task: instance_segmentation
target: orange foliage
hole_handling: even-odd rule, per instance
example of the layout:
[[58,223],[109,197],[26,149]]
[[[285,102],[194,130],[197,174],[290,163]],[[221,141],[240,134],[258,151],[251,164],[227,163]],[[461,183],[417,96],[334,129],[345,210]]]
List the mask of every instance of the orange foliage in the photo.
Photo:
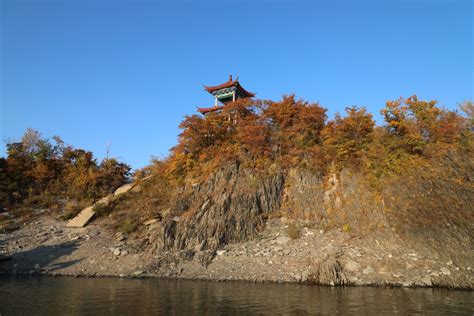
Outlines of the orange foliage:
[[388,133],[398,137],[399,145],[410,152],[420,154],[430,144],[438,144],[443,143],[448,144],[452,144],[458,141],[462,133],[467,127],[467,121],[457,113],[437,107],[437,101],[426,101],[418,100],[417,96],[413,96],[406,99],[401,98],[395,101],[390,101],[386,103],[386,108],[381,111],[387,124]]
[[21,202],[27,199],[32,199],[36,196],[53,196],[59,198],[67,197],[79,199],[100,197],[110,192],[128,180],[130,167],[112,158],[103,160],[100,164],[94,159],[92,153],[81,149],[75,149],[70,146],[65,146],[62,140],[58,137],[54,137],[54,143],[47,139],[43,139],[40,133],[28,128],[20,142],[7,144],[7,157],[1,161],[0,194],[0,204],[9,205]]
[[334,120],[329,122],[323,131],[324,145],[331,149],[340,161],[348,161],[357,162],[357,160],[361,159],[371,142],[375,124],[371,115],[363,108],[359,109],[356,107],[348,107],[345,109],[346,113],[346,117],[341,117],[339,113],[337,113]]
[[414,96],[387,102],[386,107],[381,111],[386,122],[385,129],[379,128],[375,133],[375,123],[371,115],[363,108],[347,107],[345,117],[337,113],[334,119],[326,123],[326,110],[315,103],[309,103],[290,95],[279,101],[242,99],[227,104],[221,112],[214,112],[202,117],[197,115],[187,116],[180,126],[183,130],[179,138],[179,143],[172,151],[168,167],[175,176],[184,176],[191,172],[205,175],[225,163],[238,160],[250,164],[254,167],[265,168],[272,163],[284,168],[303,164],[303,165],[321,170],[327,167],[330,162],[338,162],[342,166],[375,166],[379,173],[386,169],[401,172],[403,165],[410,160],[411,155],[422,155],[429,145],[431,151],[460,143],[460,138],[470,133],[466,119],[454,112],[437,107],[436,101],[423,101]]

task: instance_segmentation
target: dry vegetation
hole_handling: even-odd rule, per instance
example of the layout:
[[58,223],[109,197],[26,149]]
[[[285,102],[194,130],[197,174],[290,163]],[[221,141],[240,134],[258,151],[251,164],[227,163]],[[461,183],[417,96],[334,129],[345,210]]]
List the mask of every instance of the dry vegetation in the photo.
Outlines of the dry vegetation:
[[[232,164],[252,172],[245,174],[245,185],[237,185],[242,194],[249,194],[258,190],[265,191],[265,178],[282,174],[288,185],[292,180],[288,175],[291,170],[318,176],[314,183],[307,182],[307,187],[324,185],[331,176],[344,170],[357,175],[357,183],[374,191],[366,200],[373,199],[375,206],[395,183],[400,187],[397,192],[424,190],[423,186],[444,177],[465,190],[465,194],[472,195],[473,104],[467,101],[460,107],[466,115],[438,107],[436,102],[419,100],[416,96],[388,102],[381,112],[385,120],[384,126],[376,126],[371,114],[363,108],[347,107],[344,115],[337,114],[333,120],[328,120],[325,109],[316,103],[309,103],[289,95],[278,101],[242,99],[227,105],[222,112],[214,112],[204,116],[186,116],[180,126],[182,130],[177,147],[173,148],[170,156],[163,160],[156,160],[135,175],[137,179],[152,175],[139,189],[103,210],[97,210],[100,215],[109,215],[115,220],[117,229],[130,233],[137,228],[136,221],[154,217],[162,217],[179,215],[186,219],[199,214],[198,207],[203,207],[197,202],[185,202],[186,190],[210,179],[219,170]],[[51,141],[41,138],[37,132],[28,129],[21,142],[7,144],[7,158],[0,158],[0,202],[10,209],[59,208],[58,201],[66,199],[64,218],[72,217],[83,205],[83,201],[89,201],[107,194],[128,180],[130,167],[113,159],[106,159],[98,163],[89,152],[67,146],[57,137]],[[428,214],[416,207],[417,203],[437,203],[440,196],[424,195],[423,199],[405,203],[412,203],[389,220],[399,225],[416,222],[424,225],[450,216],[450,222],[463,222],[472,220],[472,212],[467,205],[459,205],[457,214]],[[332,206],[327,206],[324,212],[311,208],[301,209],[283,200],[285,210],[275,209],[280,215],[298,219],[314,219],[325,223],[325,227],[340,226],[348,233],[358,228],[350,211],[337,213]],[[355,209],[360,200],[341,200],[347,210]],[[463,203],[454,201],[446,199],[445,203]],[[365,217],[375,216],[366,210]],[[227,190],[222,188],[215,192]]]
[[0,158],[0,206],[9,210],[12,216],[18,217],[31,215],[35,211],[46,209],[62,212],[62,217],[66,219],[73,217],[86,205],[103,196],[112,192],[116,188],[129,180],[130,167],[113,158],[108,158],[98,162],[90,152],[67,145],[58,137],[54,137],[53,140],[42,138],[40,133],[29,128],[25,133],[21,141],[7,144],[7,158]]

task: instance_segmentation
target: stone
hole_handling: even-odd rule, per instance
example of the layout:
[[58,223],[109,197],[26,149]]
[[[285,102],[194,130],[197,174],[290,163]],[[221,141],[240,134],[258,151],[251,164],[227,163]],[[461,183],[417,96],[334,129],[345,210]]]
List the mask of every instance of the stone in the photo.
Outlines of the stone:
[[217,250],[216,253],[217,256],[221,256],[225,254],[227,251],[225,250]]
[[449,269],[443,267],[443,268],[440,269],[441,273],[445,275],[449,276],[451,273]]
[[155,219],[151,219],[144,222],[144,226],[148,226],[158,222],[158,219],[154,218]]
[[304,271],[301,277],[301,282],[307,282],[309,277],[308,272],[305,271],[305,273]]
[[290,275],[291,277],[299,282],[301,279],[301,275],[297,273],[291,273]]
[[89,236],[94,237],[99,235],[100,233],[100,231],[96,229],[93,229],[88,232]]
[[304,227],[303,230],[303,236],[310,236],[314,235],[314,232],[310,230],[306,227]]
[[424,284],[428,286],[431,286],[432,285],[431,276],[427,275],[428,276],[423,277],[421,281]]
[[40,265],[38,264],[39,263],[35,264],[34,268],[36,269],[40,269]]
[[374,269],[373,268],[369,266],[370,267],[366,267],[362,272],[367,275],[368,274],[373,273],[374,271]]
[[144,273],[142,272],[144,271],[139,270],[138,271],[134,271],[133,274],[134,276],[138,276]]
[[113,255],[118,256],[121,254],[121,249],[119,248],[114,248],[113,253]]
[[120,254],[121,256],[125,256],[128,255],[128,251],[126,250],[122,250]]
[[288,237],[283,236],[279,236],[279,237],[275,239],[275,243],[279,245],[283,245],[289,242],[290,238]]

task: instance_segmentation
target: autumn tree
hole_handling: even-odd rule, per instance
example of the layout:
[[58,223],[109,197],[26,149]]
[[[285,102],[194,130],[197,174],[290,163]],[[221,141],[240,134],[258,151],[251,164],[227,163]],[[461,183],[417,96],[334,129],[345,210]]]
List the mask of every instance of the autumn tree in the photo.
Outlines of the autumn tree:
[[461,130],[465,127],[465,122],[463,118],[455,112],[439,108],[436,101],[427,101],[419,100],[415,95],[406,99],[401,98],[394,101],[388,101],[385,108],[381,112],[385,119],[387,131],[396,138],[398,145],[402,147],[410,153],[422,154],[427,145],[431,144],[440,143],[450,144],[456,142],[461,134]]
[[7,144],[7,156],[0,161],[1,174],[0,178],[1,200],[4,204],[11,204],[20,203],[28,198],[32,201],[41,201],[41,197],[68,197],[78,199],[97,197],[110,192],[118,186],[128,180],[130,167],[113,159],[105,159],[99,165],[91,152],[80,149],[76,149],[71,146],[66,146],[59,137],[53,137],[52,141],[42,137],[40,133],[32,129],[27,129],[20,142],[12,142]]
[[297,101],[294,95],[284,96],[280,102],[269,101],[265,101],[262,116],[271,133],[270,140],[274,154],[279,156],[292,155],[301,155],[304,149],[320,143],[321,139],[321,131],[324,127],[326,118],[326,109],[321,107],[316,103],[309,103],[299,99]]
[[339,113],[336,114],[334,120],[328,122],[322,133],[324,140],[323,144],[331,151],[334,153],[339,161],[345,161],[358,162],[364,155],[371,142],[375,124],[371,114],[367,112],[365,108],[358,108],[354,106],[345,108],[346,116],[342,117]]
[[474,103],[471,101],[467,101],[467,100],[459,104],[459,107],[461,111],[465,114],[469,121],[470,127],[472,130],[474,127]]

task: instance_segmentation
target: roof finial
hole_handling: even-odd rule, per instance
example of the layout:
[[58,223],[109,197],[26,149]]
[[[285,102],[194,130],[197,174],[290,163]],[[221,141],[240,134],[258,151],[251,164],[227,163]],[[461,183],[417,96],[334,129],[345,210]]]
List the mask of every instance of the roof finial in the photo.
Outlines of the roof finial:
[[232,80],[232,76],[230,73],[229,78],[229,82],[230,82],[234,81]]

